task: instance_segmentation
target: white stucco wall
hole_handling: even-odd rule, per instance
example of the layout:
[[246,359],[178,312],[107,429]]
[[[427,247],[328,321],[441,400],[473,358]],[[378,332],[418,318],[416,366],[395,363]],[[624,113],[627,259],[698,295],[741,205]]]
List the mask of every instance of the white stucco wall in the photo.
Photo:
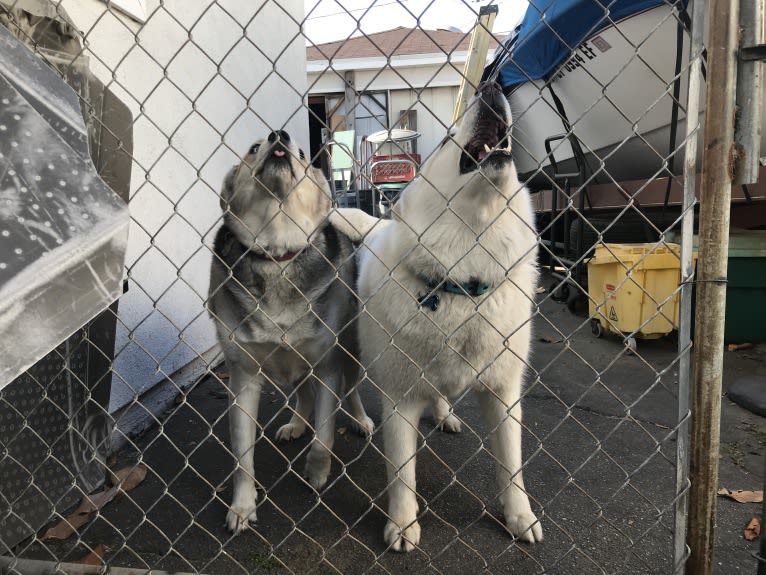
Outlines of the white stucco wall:
[[118,409],[215,346],[214,331],[203,307],[207,292],[212,240],[220,219],[218,191],[226,171],[245,153],[252,141],[269,130],[283,128],[308,147],[308,120],[302,100],[306,90],[305,44],[298,24],[303,18],[303,1],[239,0],[165,0],[161,8],[158,0],[146,0],[148,19],[143,26],[107,9],[106,4],[93,0],[64,0],[61,4],[78,28],[87,35],[87,54],[95,74],[129,106],[134,116],[134,152],[130,207],[132,219],[128,253],[129,291],[120,300],[116,355],[110,409]]

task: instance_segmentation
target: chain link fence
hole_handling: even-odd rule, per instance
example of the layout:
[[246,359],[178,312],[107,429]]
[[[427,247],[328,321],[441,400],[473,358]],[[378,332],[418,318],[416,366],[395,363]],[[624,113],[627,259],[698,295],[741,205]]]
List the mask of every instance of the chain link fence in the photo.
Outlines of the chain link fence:
[[[393,3],[406,14],[382,32],[363,32],[384,4],[330,9],[362,27],[340,41],[315,42],[307,31],[331,21],[319,6],[298,1],[1,1],[5,48],[19,43],[58,73],[77,93],[92,166],[131,209],[122,294],[114,304],[0,391],[3,570],[10,573],[392,573],[666,573],[683,571],[687,458],[692,241],[681,222],[697,224],[683,176],[684,147],[699,131],[685,124],[690,62],[690,21],[685,2],[654,2],[632,12],[607,14],[598,2],[571,2],[573,12],[541,17],[531,5],[516,36],[490,35],[485,79],[499,83],[513,113],[512,155],[520,178],[508,190],[478,170],[467,185],[461,166],[505,155],[507,128],[502,104],[480,116],[476,100],[461,118],[502,131],[484,149],[450,128],[466,59],[475,57],[470,32],[427,28],[427,17],[449,9],[477,19],[480,7],[470,2]],[[403,497],[417,503],[418,537],[404,524],[406,542],[382,535],[388,521],[399,521],[386,498],[390,487],[400,490],[411,457],[390,451],[405,435],[416,444],[417,488]],[[465,246],[466,204],[459,194],[477,182],[502,202]],[[13,154],[12,138],[4,140],[3,186],[11,168],[34,197],[67,192],[34,178],[40,165]],[[0,211],[56,257],[50,240],[4,191]],[[535,520],[514,531],[502,509],[511,491],[528,495]],[[344,210],[335,211],[326,193],[336,207],[358,209],[383,221],[353,239]],[[396,260],[378,234],[392,224],[416,242]],[[461,330],[480,317],[500,352],[460,338]],[[564,57],[533,73],[537,41],[556,44]],[[60,92],[10,83],[5,91],[50,102]],[[435,198],[433,204],[399,198],[412,179]],[[522,435],[509,463],[498,431],[513,428]],[[403,342],[430,341],[439,351],[424,363]],[[448,325],[437,313],[473,301],[467,318]],[[67,130],[24,137],[44,151]],[[533,287],[515,284],[531,260],[541,272]],[[400,274],[414,261],[425,261],[414,289]],[[520,399],[504,393],[513,372],[524,371]],[[429,171],[427,159],[454,147],[454,160]],[[510,218],[505,247],[498,252],[492,229]],[[479,303],[507,288],[515,295],[500,306]],[[493,424],[481,412],[496,399],[503,416]],[[371,286],[359,288],[371,269],[386,266]],[[481,276],[498,268],[502,281],[483,285]],[[255,379],[261,382],[260,405],[250,403]],[[535,221],[524,228],[526,193]],[[399,326],[387,323],[391,310],[404,314]],[[409,415],[417,428],[390,424]],[[393,284],[399,299],[379,301]],[[263,171],[267,157],[285,168]],[[425,402],[434,413],[416,422]],[[258,204],[277,208],[253,216]],[[763,195],[757,185],[738,194]]]

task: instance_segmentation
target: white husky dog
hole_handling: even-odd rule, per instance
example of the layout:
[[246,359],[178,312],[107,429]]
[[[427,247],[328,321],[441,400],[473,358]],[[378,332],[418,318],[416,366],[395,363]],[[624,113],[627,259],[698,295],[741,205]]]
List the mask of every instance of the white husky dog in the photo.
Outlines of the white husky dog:
[[359,323],[361,358],[369,379],[383,391],[383,438],[388,470],[388,521],[384,531],[385,542],[397,551],[410,551],[420,540],[415,468],[419,420],[425,406],[437,398],[458,396],[468,386],[478,393],[492,452],[497,462],[497,486],[509,532],[530,544],[543,540],[542,527],[532,511],[522,478],[520,390],[530,347],[532,305],[536,281],[536,235],[528,191],[519,183],[510,152],[510,108],[498,85],[485,83],[470,104],[460,125],[426,161],[418,177],[405,189],[389,221],[366,221],[357,214],[344,213],[352,227],[367,233],[360,259],[359,294],[365,307]]

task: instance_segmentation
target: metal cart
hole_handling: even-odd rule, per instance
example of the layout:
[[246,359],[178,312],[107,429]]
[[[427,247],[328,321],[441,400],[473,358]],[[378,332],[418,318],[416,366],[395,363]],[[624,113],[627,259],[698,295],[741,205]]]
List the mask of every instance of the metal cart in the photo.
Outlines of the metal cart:
[[420,155],[412,151],[412,143],[420,137],[420,133],[407,129],[394,129],[377,132],[367,137],[369,160],[365,164],[369,166],[369,180],[371,184],[374,215],[381,217],[388,217],[392,206],[408,183],[414,179],[421,162]]

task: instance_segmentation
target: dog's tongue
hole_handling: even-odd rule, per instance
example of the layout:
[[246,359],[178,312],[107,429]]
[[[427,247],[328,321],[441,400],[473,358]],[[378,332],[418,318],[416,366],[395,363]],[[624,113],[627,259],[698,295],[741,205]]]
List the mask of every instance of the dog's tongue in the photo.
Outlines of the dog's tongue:
[[284,157],[285,155],[285,151],[281,149],[278,149],[274,150],[274,155],[278,157]]
[[478,149],[476,155],[476,160],[480,162],[481,161],[490,153],[491,153],[491,149],[489,145],[487,143],[483,143],[481,148]]

